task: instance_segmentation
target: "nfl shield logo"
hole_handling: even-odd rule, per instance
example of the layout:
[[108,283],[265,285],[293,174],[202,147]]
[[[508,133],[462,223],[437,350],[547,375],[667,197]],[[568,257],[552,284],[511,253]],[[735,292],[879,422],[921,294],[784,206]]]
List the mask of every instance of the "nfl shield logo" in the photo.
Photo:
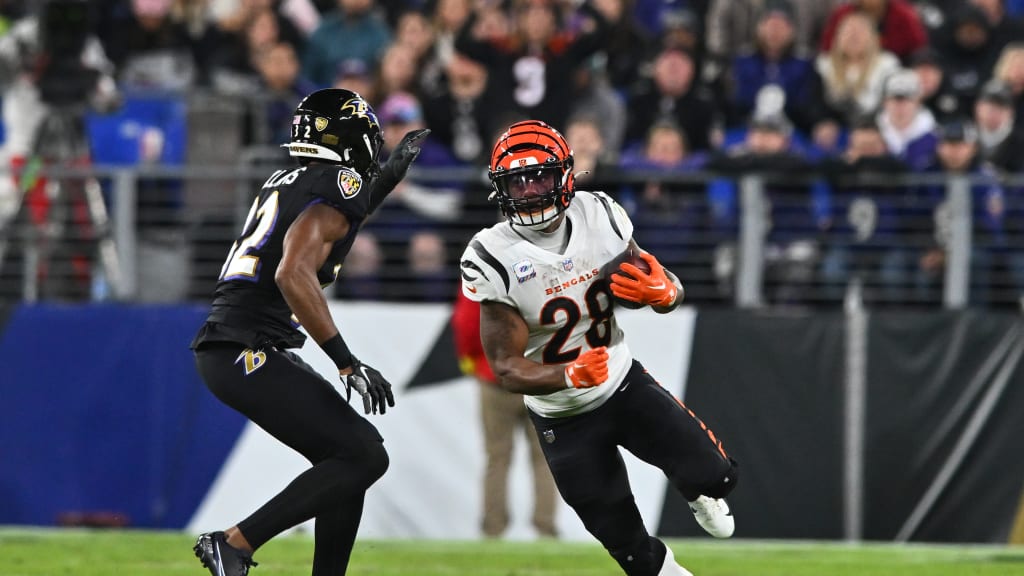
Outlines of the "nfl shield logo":
[[543,437],[545,441],[549,444],[553,443],[555,440],[555,435],[553,430],[548,429],[543,432]]
[[562,267],[564,271],[569,272],[573,270],[574,265],[572,260],[571,259],[567,259],[562,261]]

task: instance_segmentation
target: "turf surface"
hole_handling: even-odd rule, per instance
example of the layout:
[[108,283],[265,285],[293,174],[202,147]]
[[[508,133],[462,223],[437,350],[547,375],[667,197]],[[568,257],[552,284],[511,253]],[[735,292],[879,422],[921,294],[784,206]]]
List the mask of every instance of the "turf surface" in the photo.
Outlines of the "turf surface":
[[[849,545],[838,543],[745,541],[741,540],[719,541],[702,539],[669,541],[679,562],[699,576],[1024,576],[1024,547],[908,545]],[[207,573],[191,553],[192,536],[177,532],[60,530],[0,528],[0,573],[4,576],[157,576],[202,576]],[[619,576],[622,572],[597,544],[549,541],[525,542],[360,541],[353,555],[349,575],[359,576]],[[276,538],[255,555],[261,565],[252,571],[252,576],[308,576],[312,552],[312,539],[301,535]]]

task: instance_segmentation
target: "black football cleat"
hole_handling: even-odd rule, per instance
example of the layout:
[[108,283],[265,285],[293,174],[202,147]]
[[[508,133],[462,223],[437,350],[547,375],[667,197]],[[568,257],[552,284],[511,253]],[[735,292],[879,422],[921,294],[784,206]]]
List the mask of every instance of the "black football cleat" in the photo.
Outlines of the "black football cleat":
[[258,566],[250,555],[228,544],[224,532],[218,531],[209,533],[204,533],[199,536],[193,548],[196,556],[210,572],[212,576],[247,576],[251,567]]

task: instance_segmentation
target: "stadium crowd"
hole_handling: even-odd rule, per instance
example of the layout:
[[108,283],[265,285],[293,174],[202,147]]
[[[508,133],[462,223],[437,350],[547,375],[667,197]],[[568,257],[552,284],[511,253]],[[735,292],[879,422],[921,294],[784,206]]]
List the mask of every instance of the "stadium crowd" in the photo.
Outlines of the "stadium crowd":
[[[122,91],[158,90],[185,95],[198,89],[258,99],[260,127],[245,136],[251,146],[287,142],[295,102],[316,87],[338,86],[357,91],[373,104],[385,129],[385,155],[404,133],[419,126],[431,129],[417,168],[484,167],[498,131],[517,119],[537,118],[561,129],[576,152],[576,171],[591,171],[578,186],[605,189],[625,207],[636,224],[637,240],[677,270],[712,274],[716,289],[692,294],[699,301],[730,301],[734,283],[739,206],[736,176],[754,171],[785,176],[816,173],[814,182],[790,178],[767,184],[771,225],[766,237],[766,285],[772,302],[801,301],[812,282],[837,302],[852,271],[861,272],[883,301],[900,303],[937,300],[944,264],[943,234],[938,229],[919,244],[893,242],[892,234],[908,224],[940,218],[946,189],[942,183],[892,188],[898,174],[960,174],[970,176],[975,242],[972,264],[972,301],[986,303],[993,276],[1024,290],[1024,258],[1010,247],[1024,232],[1024,190],[1004,180],[1024,169],[1024,0],[349,0],[94,0],[92,30],[110,66],[106,69]],[[440,231],[487,195],[476,181],[419,179],[413,173],[369,225],[350,257],[346,297],[379,297],[382,261],[401,259],[420,281],[420,298],[447,301],[453,297],[456,242]],[[671,175],[714,174],[710,181],[663,178],[624,182],[615,177],[624,170]],[[30,2],[0,2],[8,34],[31,12]],[[850,178],[863,172],[887,175],[886,182]],[[23,156],[26,150],[14,150],[8,125],[8,156]],[[398,255],[381,247],[400,245]]]

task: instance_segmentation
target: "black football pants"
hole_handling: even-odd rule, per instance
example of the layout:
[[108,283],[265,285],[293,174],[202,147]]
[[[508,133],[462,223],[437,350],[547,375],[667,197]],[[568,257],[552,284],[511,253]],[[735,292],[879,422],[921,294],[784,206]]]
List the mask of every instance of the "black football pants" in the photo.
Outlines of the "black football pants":
[[641,460],[660,468],[687,500],[694,500],[701,494],[722,498],[731,491],[736,481],[735,462],[729,458],[716,437],[693,413],[656,382],[638,362],[634,361],[632,367],[611,398],[592,412],[563,418],[544,418],[530,412],[546,458],[562,497],[575,511],[589,532],[595,536],[630,576],[652,576],[658,573],[664,558],[664,546],[648,534],[636,505],[618,446],[624,447]]
[[313,466],[293,480],[286,488],[244,520],[237,527],[255,549],[281,532],[315,517],[315,551],[312,575],[317,576],[337,576],[345,573],[361,517],[365,492],[387,469],[389,461],[380,435],[374,426],[354,410],[330,383],[294,354],[270,349],[254,352],[239,344],[208,343],[195,352],[197,368],[209,389],[223,402],[241,413],[270,434],[305,457]]

